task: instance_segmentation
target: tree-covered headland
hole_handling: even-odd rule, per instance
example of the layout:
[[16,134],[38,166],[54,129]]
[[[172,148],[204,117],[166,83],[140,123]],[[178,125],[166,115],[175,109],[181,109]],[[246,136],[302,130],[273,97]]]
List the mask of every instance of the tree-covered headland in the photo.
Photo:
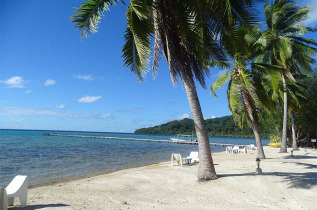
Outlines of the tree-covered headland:
[[[205,120],[209,136],[217,136],[240,137],[253,137],[252,129],[249,128],[241,129],[237,126],[235,124],[231,116],[218,117],[220,118],[209,119]],[[194,123],[192,119],[184,118],[186,119],[171,121],[157,126],[146,128],[142,128],[135,130],[135,133],[160,134],[178,134],[191,135],[194,130]],[[267,135],[264,137],[269,137],[269,132],[265,132]]]

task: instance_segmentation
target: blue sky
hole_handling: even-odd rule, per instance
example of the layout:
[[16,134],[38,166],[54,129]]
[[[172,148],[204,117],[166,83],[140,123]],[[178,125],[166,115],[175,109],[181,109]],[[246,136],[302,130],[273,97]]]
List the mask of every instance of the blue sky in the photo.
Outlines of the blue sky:
[[[80,33],[70,21],[70,16],[74,14],[74,7],[78,7],[82,1],[68,0],[47,0],[43,1],[35,0],[1,0],[0,49],[0,128],[25,129],[72,130],[85,131],[126,132],[132,132],[138,128],[152,126],[176,119],[187,117],[190,111],[185,91],[181,84],[173,87],[166,62],[162,62],[158,72],[158,76],[154,80],[150,71],[142,83],[138,83],[135,75],[127,68],[123,67],[123,61],[121,54],[123,43],[123,33],[126,27],[125,6],[120,4],[112,8],[110,12],[106,13],[97,33],[84,40],[80,40]],[[230,114],[227,103],[225,90],[218,91],[218,98],[211,97],[209,87],[219,74],[219,70],[212,69],[210,77],[207,81],[207,89],[203,89],[197,85],[198,93],[205,118],[226,116]],[[317,1],[313,0],[305,2],[316,8],[307,23],[316,27],[317,17]]]

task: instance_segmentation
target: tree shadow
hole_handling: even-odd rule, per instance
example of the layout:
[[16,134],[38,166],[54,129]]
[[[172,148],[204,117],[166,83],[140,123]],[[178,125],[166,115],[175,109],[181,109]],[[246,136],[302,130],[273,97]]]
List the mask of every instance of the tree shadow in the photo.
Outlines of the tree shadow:
[[7,209],[12,210],[22,210],[20,209],[27,210],[33,210],[45,208],[63,207],[70,206],[66,204],[45,204],[41,205],[27,205],[26,207],[22,208],[19,206],[15,206]]
[[303,163],[296,163],[297,165],[301,165],[306,167],[304,168],[311,169],[317,169],[317,165],[313,164]]
[[283,177],[283,182],[287,182],[289,184],[289,188],[298,188],[309,189],[317,185],[317,172],[296,173],[289,172],[264,172],[260,174],[255,173],[235,174],[222,174],[218,175],[219,178],[224,177],[246,176],[279,176]]
[[296,154],[293,156],[287,156],[282,158],[287,159],[317,159],[317,157],[315,156],[300,155],[296,155]]
[[[302,163],[291,162],[292,163],[290,164],[296,164],[302,166],[303,166],[307,169],[317,169],[317,165],[316,164]],[[283,164],[287,164],[290,163],[290,162],[283,162]]]

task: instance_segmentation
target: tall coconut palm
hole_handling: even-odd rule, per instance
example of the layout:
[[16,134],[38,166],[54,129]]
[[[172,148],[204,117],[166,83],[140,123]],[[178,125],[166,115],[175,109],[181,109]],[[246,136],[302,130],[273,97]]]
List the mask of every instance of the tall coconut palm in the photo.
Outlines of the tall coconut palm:
[[310,31],[316,31],[316,29],[304,26],[302,22],[306,19],[310,9],[309,7],[300,7],[291,0],[275,0],[273,3],[265,5],[264,10],[267,28],[262,34],[254,45],[260,49],[261,55],[257,58],[256,63],[266,63],[280,67],[279,73],[282,80],[283,102],[283,125],[282,144],[280,152],[287,152],[287,143],[286,138],[288,105],[287,96],[287,80],[291,80],[295,81],[292,74],[305,70],[311,70],[311,64],[313,60],[311,56],[316,53],[316,49],[311,46],[317,46],[317,44],[314,40],[302,37],[302,35]]
[[[228,101],[229,107],[233,115],[234,120],[237,125],[242,128],[250,123],[256,140],[257,149],[259,158],[264,159],[265,156],[260,136],[259,127],[259,121],[257,111],[261,103],[256,90],[255,84],[253,80],[251,71],[247,67],[251,60],[253,53],[247,40],[247,37],[254,39],[249,30],[242,26],[234,26],[231,30],[227,31],[221,38],[225,40],[224,48],[226,49],[227,54],[229,54],[234,62],[232,70],[226,72],[217,79],[212,85],[211,90],[214,96],[216,96],[215,91],[223,86],[229,81],[227,92]],[[253,33],[258,31],[256,29],[252,29]],[[262,91],[262,99],[264,95]]]
[[[145,73],[149,70],[149,66],[151,51],[151,43],[154,38],[152,70],[155,76],[160,62],[160,55],[163,54],[169,66],[169,71],[174,85],[179,78],[184,85],[194,120],[197,137],[198,137],[200,162],[198,170],[198,179],[203,180],[216,179],[217,177],[211,155],[209,140],[196,90],[194,79],[196,79],[204,88],[205,84],[205,77],[208,73],[207,63],[211,60],[224,60],[224,56],[221,49],[218,45],[217,38],[217,34],[222,31],[222,28],[240,21],[253,22],[253,16],[250,7],[252,4],[253,0],[226,1],[218,0],[198,0],[194,1],[190,0],[130,0],[130,4],[126,13],[128,28],[126,29],[124,37],[126,42],[123,48],[123,57],[126,65],[142,80]],[[81,31],[84,38],[90,33],[97,32],[98,24],[103,15],[104,11],[109,10],[109,6],[113,6],[119,2],[119,0],[87,0],[87,2],[82,4],[77,10],[78,14],[72,15],[72,20]]]
[[[295,130],[296,125],[295,122],[295,113],[297,112],[301,112],[301,109],[303,102],[304,104],[306,99],[305,94],[305,90],[304,86],[300,83],[295,83],[291,81],[290,82],[288,85],[288,88],[287,93],[289,96],[290,101],[289,99],[288,107],[289,115],[291,119],[291,123],[292,141],[292,146],[293,150],[298,150],[297,142],[296,140],[297,138]],[[302,79],[306,77],[308,77],[304,74],[300,76],[301,78]],[[295,75],[296,77],[299,75]]]
[[[257,90],[263,88],[265,89],[261,91],[266,92],[269,97],[269,102],[277,102],[275,106],[273,104],[269,104],[268,108],[272,111],[277,111],[274,109],[283,110],[283,107],[279,107],[284,105],[283,101],[283,97],[284,93],[282,86],[283,86],[283,81],[280,75],[279,71],[283,71],[283,68],[277,66],[258,63],[252,63],[253,74],[255,83]],[[305,100],[305,93],[303,84],[297,81],[297,78],[304,78],[307,76],[304,74],[300,75],[295,75],[296,81],[291,80],[287,80],[287,86],[288,108],[288,113],[291,119],[291,127],[293,143],[293,150],[296,150],[297,148],[295,129],[295,120],[294,113],[300,112],[301,105]]]

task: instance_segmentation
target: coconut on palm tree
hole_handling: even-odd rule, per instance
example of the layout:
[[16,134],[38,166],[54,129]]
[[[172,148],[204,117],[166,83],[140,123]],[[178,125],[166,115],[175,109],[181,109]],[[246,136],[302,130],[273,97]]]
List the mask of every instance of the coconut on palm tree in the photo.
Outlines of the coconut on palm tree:
[[[149,69],[150,56],[152,47],[150,43],[154,42],[153,50],[152,71],[155,76],[160,62],[160,55],[163,54],[169,66],[169,71],[174,84],[180,79],[185,88],[190,106],[193,115],[198,142],[200,162],[198,172],[198,179],[203,180],[216,179],[217,177],[213,163],[210,148],[209,140],[199,101],[197,96],[195,80],[205,87],[205,78],[208,74],[208,61],[215,60],[223,61],[225,58],[223,53],[217,42],[217,34],[221,32],[224,26],[228,26],[237,22],[242,21],[253,22],[253,17],[250,8],[252,4],[253,0],[242,0],[230,2],[219,0],[198,0],[194,1],[190,0],[130,0],[130,4],[127,8],[126,16],[128,26],[124,34],[125,43],[123,50],[123,57],[126,65],[137,75],[140,81]],[[87,2],[82,4],[77,10],[78,14],[72,15],[72,20],[81,31],[84,38],[88,35],[97,31],[98,24],[103,15],[103,12],[109,10],[109,6],[113,6],[119,2],[119,0],[87,0]]]
[[[316,49],[312,46],[317,46],[317,42],[311,39],[305,38],[302,36],[306,33],[316,31],[316,29],[304,26],[303,21],[306,19],[310,9],[309,7],[300,7],[291,0],[276,0],[272,3],[266,4],[264,8],[265,17],[267,28],[255,43],[253,47],[257,47],[260,54],[255,63],[261,63],[275,65],[277,68],[282,81],[282,93],[281,98],[283,102],[283,125],[282,144],[280,152],[287,152],[287,137],[286,133],[287,129],[287,118],[288,108],[287,81],[290,80],[295,81],[293,74],[311,70],[311,65],[313,61],[312,56],[316,54]],[[274,99],[277,98],[275,93]]]

